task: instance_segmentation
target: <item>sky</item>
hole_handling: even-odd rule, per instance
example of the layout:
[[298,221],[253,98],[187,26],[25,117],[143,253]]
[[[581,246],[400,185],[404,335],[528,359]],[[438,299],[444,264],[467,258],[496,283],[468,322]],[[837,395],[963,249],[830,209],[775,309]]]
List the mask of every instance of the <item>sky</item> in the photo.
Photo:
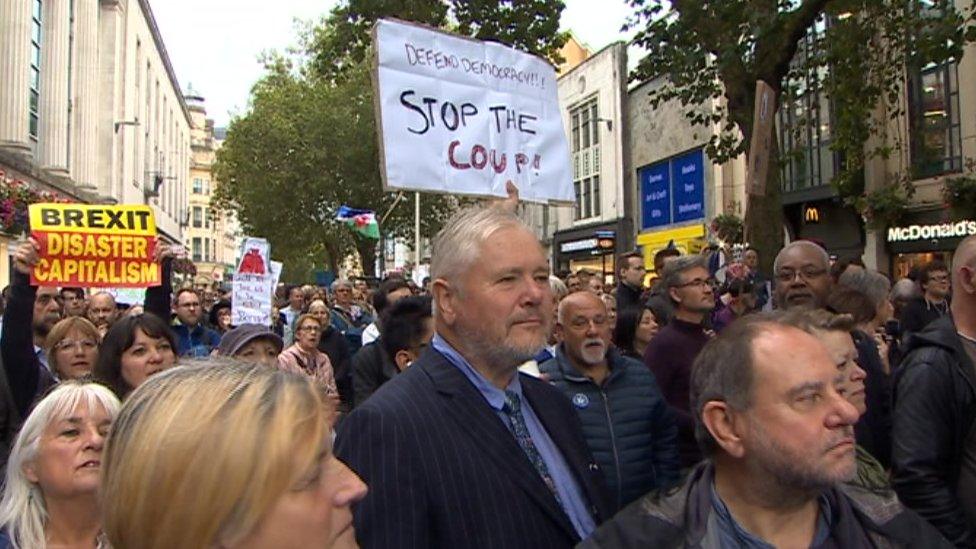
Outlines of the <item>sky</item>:
[[[336,4],[334,0],[154,0],[149,0],[167,51],[179,81],[185,92],[189,89],[205,98],[208,115],[218,127],[227,125],[232,115],[244,112],[251,86],[263,74],[259,58],[262,52],[274,50],[282,51],[297,43],[298,21],[317,21]],[[620,33],[620,28],[631,10],[623,0],[565,0],[566,7],[562,17],[562,28],[570,30],[585,45],[596,51],[614,41],[627,38]]]

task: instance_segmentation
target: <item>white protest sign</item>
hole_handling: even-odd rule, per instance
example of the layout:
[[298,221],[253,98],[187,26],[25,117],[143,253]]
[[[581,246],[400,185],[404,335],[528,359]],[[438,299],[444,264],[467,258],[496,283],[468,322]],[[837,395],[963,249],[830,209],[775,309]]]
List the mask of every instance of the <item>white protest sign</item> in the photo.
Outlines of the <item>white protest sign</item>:
[[116,302],[116,303],[130,306],[137,305],[144,305],[146,289],[144,288],[105,288],[100,290],[113,296]]
[[536,202],[574,202],[569,150],[558,102],[555,70],[541,58],[499,44],[476,41],[411,24],[381,19],[374,28],[373,44],[376,52],[375,97],[380,129],[381,162],[385,188],[486,196],[506,196],[505,180],[515,182],[521,199]]
[[232,282],[232,325],[251,324],[269,325],[271,323],[272,299],[274,284],[269,263],[270,248],[267,240],[248,237],[244,241],[242,258]]

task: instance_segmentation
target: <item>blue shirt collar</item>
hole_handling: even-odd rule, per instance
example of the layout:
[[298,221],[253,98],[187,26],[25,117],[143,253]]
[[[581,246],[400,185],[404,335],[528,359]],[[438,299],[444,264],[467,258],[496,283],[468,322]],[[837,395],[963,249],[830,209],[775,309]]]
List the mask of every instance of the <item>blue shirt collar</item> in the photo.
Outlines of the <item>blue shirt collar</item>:
[[[501,411],[506,401],[505,391],[496,387],[488,380],[473,368],[469,362],[441,336],[435,332],[431,343],[432,347],[446,357],[451,364],[458,368],[482,395],[491,407],[497,411]],[[507,388],[522,397],[522,392],[518,374],[516,373]]]

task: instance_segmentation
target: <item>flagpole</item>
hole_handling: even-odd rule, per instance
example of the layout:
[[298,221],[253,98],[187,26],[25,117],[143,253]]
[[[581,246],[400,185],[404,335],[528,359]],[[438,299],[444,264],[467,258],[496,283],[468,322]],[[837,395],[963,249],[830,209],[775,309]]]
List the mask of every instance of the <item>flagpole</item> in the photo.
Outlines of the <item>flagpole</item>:
[[420,197],[419,192],[415,192],[415,222],[414,226],[415,230],[415,272],[419,272],[421,258],[420,243]]

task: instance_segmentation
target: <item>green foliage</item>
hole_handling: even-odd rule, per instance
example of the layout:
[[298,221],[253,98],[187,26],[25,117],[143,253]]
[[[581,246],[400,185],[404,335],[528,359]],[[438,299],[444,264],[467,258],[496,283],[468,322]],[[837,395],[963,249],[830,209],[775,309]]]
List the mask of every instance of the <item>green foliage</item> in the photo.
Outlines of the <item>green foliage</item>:
[[956,219],[976,219],[976,161],[967,158],[966,165],[966,173],[961,176],[946,179],[943,191],[943,199]]
[[315,74],[328,79],[340,78],[348,68],[369,60],[370,34],[376,21],[381,18],[395,18],[439,28],[449,28],[454,32],[482,40],[497,41],[546,58],[555,63],[561,62],[558,51],[568,38],[568,34],[559,31],[560,16],[565,6],[561,0],[422,0],[346,0],[333,10],[323,25],[314,29],[306,41],[305,47],[311,58],[310,69]]
[[869,228],[881,230],[889,226],[894,226],[900,223],[908,209],[910,199],[914,189],[909,180],[905,180],[902,184],[888,184],[864,195],[854,204],[862,213]]
[[741,218],[733,214],[720,214],[713,219],[710,226],[713,233],[728,245],[743,243],[744,235],[744,223]]
[[[715,162],[724,162],[749,150],[756,84],[761,79],[780,93],[778,104],[800,114],[792,129],[799,139],[814,124],[828,124],[832,149],[840,152],[845,164],[833,182],[846,201],[858,203],[864,188],[863,170],[866,160],[891,154],[892,140],[886,133],[891,119],[904,115],[905,68],[960,57],[964,45],[975,37],[971,11],[959,14],[950,2],[937,2],[941,8],[919,11],[917,1],[891,2],[883,0],[672,0],[669,4],[652,0],[629,0],[636,11],[625,27],[638,30],[634,41],[647,52],[631,78],[640,81],[663,78],[666,83],[650,92],[648,99],[654,107],[670,100],[679,103],[692,123],[708,127],[717,124],[721,131],[711,137],[706,151]],[[778,204],[780,170],[769,170],[764,197],[750,196],[746,224],[747,239],[760,248],[764,261],[771,261],[781,241],[782,214]],[[699,105],[715,100],[715,109],[701,109]],[[774,134],[773,148],[778,151],[778,139]],[[822,95],[829,101],[815,101]]]

